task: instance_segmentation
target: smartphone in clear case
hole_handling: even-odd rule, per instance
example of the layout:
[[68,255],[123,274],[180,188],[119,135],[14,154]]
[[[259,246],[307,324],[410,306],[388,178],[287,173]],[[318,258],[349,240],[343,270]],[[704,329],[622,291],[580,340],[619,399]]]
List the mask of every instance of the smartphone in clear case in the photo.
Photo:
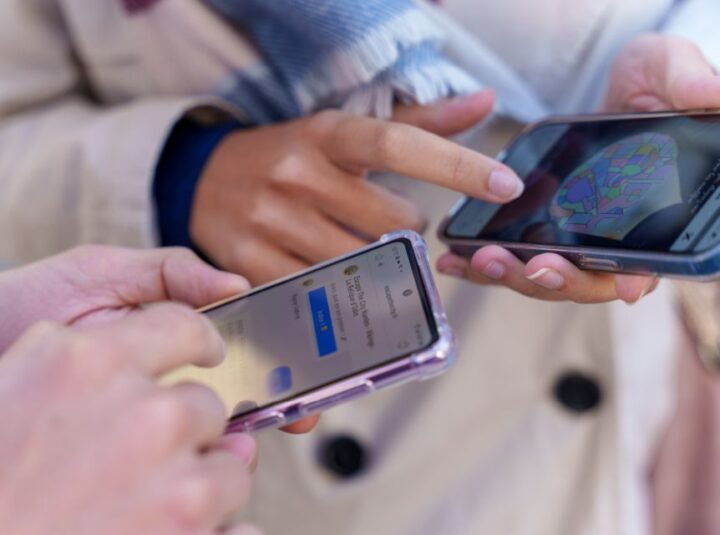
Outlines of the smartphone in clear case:
[[497,157],[516,171],[525,183],[525,192],[517,199],[503,206],[468,198],[463,199],[452,210],[439,229],[439,237],[457,254],[469,256],[480,247],[499,243],[524,261],[545,251],[560,254],[583,269],[644,274],[656,274],[700,280],[717,278],[720,274],[720,110],[553,117],[527,127]]
[[413,380],[427,379],[444,371],[453,362],[456,352],[454,337],[447,323],[430,270],[426,243],[417,233],[400,231],[385,236],[378,242],[347,255],[313,267],[305,271],[255,289],[245,295],[208,306],[201,310],[218,327],[228,346],[226,359],[219,367],[208,370],[193,369],[193,378],[210,384],[219,391],[231,415],[228,430],[250,432],[265,428],[284,426],[306,416],[387,387]]

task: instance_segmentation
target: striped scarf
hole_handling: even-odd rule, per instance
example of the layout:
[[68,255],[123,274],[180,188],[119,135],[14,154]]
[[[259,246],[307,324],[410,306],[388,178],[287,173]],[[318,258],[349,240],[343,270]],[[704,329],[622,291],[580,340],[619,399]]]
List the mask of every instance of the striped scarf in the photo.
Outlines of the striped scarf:
[[394,102],[427,104],[442,98],[473,92],[480,87],[476,81],[444,57],[440,51],[444,34],[414,0],[205,0],[215,9],[248,32],[265,60],[264,66],[248,71],[237,72],[222,91],[222,96],[248,111],[253,122],[266,123],[303,116],[325,107],[339,107],[352,112],[388,118]]

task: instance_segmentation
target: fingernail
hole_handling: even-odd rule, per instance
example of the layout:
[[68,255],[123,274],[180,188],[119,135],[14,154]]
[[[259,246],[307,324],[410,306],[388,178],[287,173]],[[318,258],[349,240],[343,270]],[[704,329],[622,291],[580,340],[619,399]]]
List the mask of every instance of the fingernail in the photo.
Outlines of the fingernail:
[[483,268],[482,273],[487,277],[494,280],[500,280],[504,275],[506,271],[505,267],[502,263],[495,261],[491,261]]
[[441,273],[448,276],[459,278],[465,278],[465,271],[459,267],[453,266],[449,266],[440,270]]
[[627,303],[630,304],[634,304],[638,302],[643,299],[646,295],[652,291],[657,284],[658,283],[658,279],[652,279],[648,284],[641,292],[637,299],[632,302]]
[[549,268],[543,268],[528,276],[527,278],[537,284],[549,290],[559,290],[565,283],[564,277],[558,272]]
[[490,174],[489,181],[489,191],[495,196],[504,200],[511,200],[520,196],[524,189],[524,184],[515,174],[505,169],[496,169]]
[[231,273],[224,272],[223,274],[225,275],[227,287],[229,292],[233,292],[229,295],[244,293],[248,291],[251,287],[248,281],[243,277],[239,275]]
[[257,446],[253,438],[246,434],[242,433],[231,433],[224,436],[222,440],[222,446],[239,457],[252,473],[257,468],[258,458]]

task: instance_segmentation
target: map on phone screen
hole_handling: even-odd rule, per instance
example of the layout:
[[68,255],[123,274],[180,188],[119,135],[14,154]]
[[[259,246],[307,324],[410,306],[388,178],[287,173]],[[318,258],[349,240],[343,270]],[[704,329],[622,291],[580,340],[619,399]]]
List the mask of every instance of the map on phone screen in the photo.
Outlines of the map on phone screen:
[[565,231],[621,240],[647,216],[649,205],[654,211],[682,202],[677,164],[678,147],[674,139],[664,134],[646,132],[626,138],[607,146],[576,168],[561,184],[550,207],[550,213],[560,228]]

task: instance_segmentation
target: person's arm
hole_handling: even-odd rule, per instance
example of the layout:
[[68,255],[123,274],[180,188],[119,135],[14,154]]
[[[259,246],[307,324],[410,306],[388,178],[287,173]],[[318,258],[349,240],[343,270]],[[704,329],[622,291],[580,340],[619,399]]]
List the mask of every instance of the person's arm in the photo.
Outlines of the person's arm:
[[189,116],[207,117],[211,113],[229,117],[232,112],[221,102],[206,98],[165,97],[144,99],[107,108],[95,103],[85,87],[82,70],[73,55],[72,42],[55,2],[48,0],[6,0],[0,4],[0,178],[0,258],[17,262],[31,260],[80,243],[96,242],[140,246],[147,246],[157,241],[151,183],[159,156],[170,132],[179,119]]

